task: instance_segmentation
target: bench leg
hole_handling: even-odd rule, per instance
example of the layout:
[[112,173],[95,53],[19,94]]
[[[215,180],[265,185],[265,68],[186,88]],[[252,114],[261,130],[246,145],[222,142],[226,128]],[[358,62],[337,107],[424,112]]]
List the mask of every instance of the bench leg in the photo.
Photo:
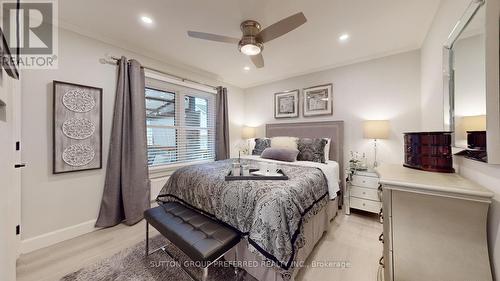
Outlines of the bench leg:
[[203,268],[203,270],[202,281],[207,281],[208,279],[208,267],[209,266]]
[[146,220],[146,237],[145,252],[145,256],[148,257],[149,253],[149,224]]

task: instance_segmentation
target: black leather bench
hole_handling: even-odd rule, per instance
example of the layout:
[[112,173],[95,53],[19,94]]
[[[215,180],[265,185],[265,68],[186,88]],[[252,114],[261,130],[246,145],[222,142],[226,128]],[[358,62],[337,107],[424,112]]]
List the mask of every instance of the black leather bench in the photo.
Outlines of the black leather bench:
[[[208,267],[220,258],[240,241],[240,235],[232,229],[212,219],[177,202],[169,202],[143,212],[146,220],[146,257],[157,251],[149,252],[149,223],[173,244],[191,259],[204,265],[202,281],[205,281],[208,277]],[[175,259],[164,247],[157,249],[162,250]],[[192,277],[196,279],[188,270],[184,270]]]

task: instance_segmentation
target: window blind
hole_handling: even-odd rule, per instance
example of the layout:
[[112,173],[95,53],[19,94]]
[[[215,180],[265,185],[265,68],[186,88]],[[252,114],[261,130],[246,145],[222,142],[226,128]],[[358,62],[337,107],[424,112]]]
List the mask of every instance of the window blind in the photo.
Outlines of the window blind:
[[148,162],[150,167],[211,160],[215,160],[215,95],[210,93],[146,77],[146,90],[145,90],[147,126]]

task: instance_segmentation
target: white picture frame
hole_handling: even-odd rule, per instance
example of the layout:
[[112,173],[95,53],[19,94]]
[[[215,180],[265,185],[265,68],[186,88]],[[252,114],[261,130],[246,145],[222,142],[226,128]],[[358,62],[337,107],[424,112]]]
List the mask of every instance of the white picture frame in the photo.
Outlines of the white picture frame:
[[275,119],[284,118],[297,118],[299,115],[299,90],[297,89],[283,92],[275,93],[274,102],[274,115]]
[[327,84],[306,88],[303,89],[303,116],[308,117],[326,115],[333,115],[333,84]]

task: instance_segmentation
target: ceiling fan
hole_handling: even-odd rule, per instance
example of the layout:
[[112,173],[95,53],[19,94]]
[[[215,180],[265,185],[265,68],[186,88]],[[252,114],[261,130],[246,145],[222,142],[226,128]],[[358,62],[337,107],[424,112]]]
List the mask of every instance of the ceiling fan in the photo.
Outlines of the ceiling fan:
[[240,52],[250,57],[255,66],[258,68],[264,67],[264,60],[261,52],[264,48],[264,44],[293,30],[304,24],[307,20],[302,12],[300,12],[291,16],[281,20],[261,30],[261,26],[257,21],[251,20],[246,20],[241,23],[240,28],[243,34],[241,39],[221,35],[192,31],[188,31],[188,36],[195,38],[233,44],[237,44]]

